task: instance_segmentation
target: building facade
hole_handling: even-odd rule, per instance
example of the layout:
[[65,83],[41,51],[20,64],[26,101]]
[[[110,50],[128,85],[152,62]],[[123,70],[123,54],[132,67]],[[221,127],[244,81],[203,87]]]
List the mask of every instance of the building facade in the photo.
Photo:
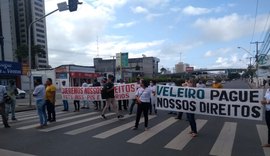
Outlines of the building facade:
[[189,64],[186,64],[182,62],[179,62],[179,63],[175,65],[175,73],[179,73],[186,72],[186,68],[189,67]]
[[[15,18],[16,28],[17,44],[18,46],[23,45],[28,45],[28,27],[31,22],[45,15],[45,7],[44,0],[14,0],[14,6]],[[32,25],[31,34],[31,45],[39,45],[44,49],[45,53],[41,54],[38,54],[35,58],[35,67],[33,68],[48,68],[49,63],[48,60],[47,36],[46,31],[46,23],[45,19],[39,21]]]
[[15,29],[16,23],[15,25],[14,6],[14,1],[12,0],[1,0],[0,3],[0,33],[1,53],[0,57],[2,61],[12,61],[10,62],[16,61],[14,54],[17,47],[16,40],[16,32],[14,31]]
[[[155,77],[158,73],[158,63],[161,61],[157,58],[155,57],[144,57],[140,58],[129,58],[128,61],[128,66],[124,68],[120,68],[116,67],[116,60],[112,59],[108,59],[104,60],[101,58],[94,58],[94,66],[96,70],[96,72],[104,74],[111,73],[113,73],[116,77],[116,79],[123,79],[127,81],[138,76],[141,76],[151,78]],[[120,77],[117,75],[121,75]]]

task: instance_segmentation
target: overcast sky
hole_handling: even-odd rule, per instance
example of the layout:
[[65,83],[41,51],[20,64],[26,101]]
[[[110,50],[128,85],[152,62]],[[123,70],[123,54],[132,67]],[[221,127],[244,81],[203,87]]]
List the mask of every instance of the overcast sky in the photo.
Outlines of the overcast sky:
[[[240,46],[255,54],[255,45],[250,45],[250,41],[261,41],[264,39],[266,30],[270,27],[270,0],[259,0],[256,17],[256,8],[257,0],[80,0],[84,4],[78,6],[78,11],[74,12],[65,11],[55,13],[47,17],[47,26],[49,63],[54,67],[64,64],[93,65],[93,58],[98,56],[104,58],[109,58],[119,52],[129,52],[129,58],[147,56],[153,56],[161,59],[159,66],[172,69],[180,60],[198,68],[246,67],[249,62],[250,55],[243,50],[236,48]],[[47,13],[57,8],[57,3],[65,1],[63,0],[46,0],[45,3]],[[97,37],[99,42],[97,50]]]

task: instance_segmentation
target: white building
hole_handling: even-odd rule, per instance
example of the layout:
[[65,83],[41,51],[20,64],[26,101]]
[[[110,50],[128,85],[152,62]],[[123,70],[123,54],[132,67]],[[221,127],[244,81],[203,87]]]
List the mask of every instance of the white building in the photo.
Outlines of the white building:
[[179,73],[186,72],[186,67],[189,67],[189,64],[186,64],[182,62],[179,62],[179,63],[175,65],[175,73]]

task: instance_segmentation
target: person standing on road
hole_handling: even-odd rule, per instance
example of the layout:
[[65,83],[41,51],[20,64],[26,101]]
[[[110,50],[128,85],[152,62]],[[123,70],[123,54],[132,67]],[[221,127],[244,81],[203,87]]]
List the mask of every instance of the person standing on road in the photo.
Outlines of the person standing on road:
[[[195,119],[195,114],[193,113],[187,113],[187,117],[190,124],[191,129],[190,133],[192,137],[196,137],[198,135],[197,131],[197,127]],[[187,84],[187,87],[195,87],[195,85],[193,81],[194,80],[189,80]]]
[[[64,99],[62,100],[64,108],[62,111],[69,111],[69,107],[68,100]],[[62,81],[62,88],[65,87],[66,87],[66,81]]]
[[140,88],[136,91],[135,96],[136,96],[137,110],[135,126],[131,129],[136,130],[138,129],[139,122],[141,117],[142,112],[143,113],[145,122],[144,121],[145,126],[145,130],[148,130],[148,117],[149,109],[151,104],[150,101],[152,92],[151,88],[147,87],[149,86],[149,83],[145,80],[141,80]]
[[[87,100],[82,100],[83,106],[82,105],[81,109],[89,109],[89,101]],[[82,87],[86,88],[87,87],[88,87],[90,83],[88,84],[86,81],[85,79],[82,85]]]
[[40,122],[40,125],[36,128],[42,128],[46,126],[47,126],[47,118],[45,106],[45,100],[44,100],[46,89],[45,91],[45,87],[42,83],[40,79],[36,79],[38,80],[35,80],[36,86],[34,90],[33,95],[36,99],[36,105],[39,118]]
[[56,93],[56,88],[52,83],[52,79],[50,78],[48,78],[46,82],[47,88],[46,86],[46,90],[45,97],[46,103],[48,114],[48,121],[51,122],[55,122],[56,120],[55,109]]
[[106,99],[106,104],[102,112],[101,116],[105,119],[106,119],[105,113],[109,106],[112,105],[112,107],[116,113],[118,118],[123,118],[123,115],[119,114],[119,113],[116,103],[114,95],[114,82],[113,84],[114,76],[109,74],[107,83],[103,86],[103,91],[104,89],[105,94],[107,94]]
[[261,101],[261,104],[265,106],[265,119],[268,129],[268,140],[267,144],[261,145],[264,147],[270,147],[270,89],[267,89],[266,93],[265,94],[264,99],[265,100]]
[[7,94],[11,99],[9,104],[7,105],[6,106],[6,116],[8,120],[9,118],[9,113],[11,112],[12,117],[10,118],[13,120],[17,120],[15,116],[16,99],[16,97],[17,93],[18,94],[17,88],[14,81],[12,80],[8,82],[10,83],[9,84],[7,88]]
[[[97,110],[101,109],[101,101],[95,101],[93,102],[95,106],[95,110]],[[100,87],[101,86],[100,81],[99,83],[95,77],[93,84],[93,87]]]
[[149,111],[150,109],[149,113],[151,116],[152,112],[152,109],[155,113],[156,114],[157,114],[156,103],[156,82],[157,81],[154,80],[150,81],[150,86],[149,86],[152,92],[151,97],[151,103],[150,108]]
[[[133,112],[134,105],[136,104],[136,99],[133,99],[129,109],[129,114],[130,116]],[[140,84],[142,79],[141,80],[138,76],[137,78],[136,91],[140,88]]]
[[[74,112],[79,112],[80,110],[80,100],[75,100],[73,101],[74,107]],[[76,83],[75,86],[76,87],[78,87],[80,85]]]
[[5,109],[6,101],[7,96],[8,98],[7,93],[5,86],[1,85],[0,86],[0,112],[2,119],[3,125],[4,123],[5,128],[10,128],[10,127],[7,120]]

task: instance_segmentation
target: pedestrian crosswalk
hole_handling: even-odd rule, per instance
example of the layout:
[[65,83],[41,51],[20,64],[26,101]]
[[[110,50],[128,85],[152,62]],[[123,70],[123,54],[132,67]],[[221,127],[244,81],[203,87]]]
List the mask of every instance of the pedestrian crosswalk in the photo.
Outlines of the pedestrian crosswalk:
[[[175,119],[174,117],[163,115],[161,120],[158,115],[150,115],[149,118],[150,127],[147,131],[143,131],[142,128],[132,133],[130,129],[135,125],[135,115],[125,115],[123,119],[118,119],[116,114],[110,112],[106,114],[107,120],[105,120],[100,116],[100,112],[91,111],[73,112],[67,112],[57,111],[57,121],[48,125],[48,127],[41,129],[37,129],[35,130],[41,133],[47,133],[54,132],[66,136],[86,135],[93,138],[102,140],[107,139],[113,136],[117,137],[126,132],[130,133],[130,137],[120,140],[134,146],[149,143],[153,139],[157,138],[165,132],[178,126],[180,121],[183,129],[178,129],[174,130],[170,139],[163,142],[162,149],[180,151],[186,150],[186,147],[193,142],[199,139],[204,135],[202,131],[207,129],[208,124],[210,124],[208,119],[196,119],[197,126],[197,130],[199,134],[198,138],[193,138],[188,134],[190,131],[189,123]],[[208,154],[211,155],[222,155],[226,156],[233,155],[234,145],[238,127],[238,122],[224,122],[219,129],[221,131],[215,137]],[[17,113],[18,122],[10,122],[12,128],[21,131],[26,131],[34,128],[39,125],[37,114],[33,111],[28,111],[30,112]],[[255,124],[258,136],[262,144],[267,142],[267,126],[260,124]],[[261,148],[265,156],[270,155],[270,148]],[[144,119],[141,119],[140,123],[140,127],[143,127]]]

